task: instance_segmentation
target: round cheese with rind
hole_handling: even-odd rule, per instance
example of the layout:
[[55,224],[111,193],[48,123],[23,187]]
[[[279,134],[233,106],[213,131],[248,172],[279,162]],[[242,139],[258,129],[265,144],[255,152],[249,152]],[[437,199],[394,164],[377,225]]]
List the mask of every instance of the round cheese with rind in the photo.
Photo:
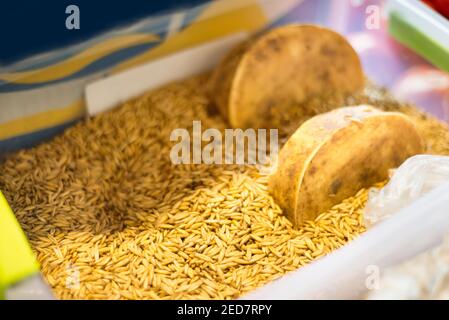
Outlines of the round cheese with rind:
[[292,122],[297,126],[297,120],[309,117],[318,113],[316,103],[306,103],[310,101],[322,101],[330,110],[341,105],[341,97],[361,91],[364,86],[364,77],[359,57],[346,39],[334,31],[316,25],[287,25],[269,31],[259,37],[250,39],[231,50],[212,74],[208,87],[212,101],[233,127],[238,128],[281,128]]
[[408,158],[424,151],[423,142],[413,123],[403,114],[395,112],[384,112],[370,106],[357,106],[340,108],[314,117],[304,123],[289,139],[280,151],[276,171],[270,176],[269,189],[274,199],[280,206],[295,226],[300,226],[304,221],[316,218],[318,214],[329,209],[346,198],[353,195],[362,188],[387,179],[389,169],[396,168]]

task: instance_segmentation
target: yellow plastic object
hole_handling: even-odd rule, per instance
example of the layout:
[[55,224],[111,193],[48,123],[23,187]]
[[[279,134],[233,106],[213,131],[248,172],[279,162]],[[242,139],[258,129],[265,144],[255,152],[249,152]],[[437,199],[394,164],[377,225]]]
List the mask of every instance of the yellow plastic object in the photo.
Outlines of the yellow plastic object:
[[4,298],[4,291],[10,286],[39,271],[39,265],[23,231],[20,226],[6,200],[2,193],[0,191],[0,299]]

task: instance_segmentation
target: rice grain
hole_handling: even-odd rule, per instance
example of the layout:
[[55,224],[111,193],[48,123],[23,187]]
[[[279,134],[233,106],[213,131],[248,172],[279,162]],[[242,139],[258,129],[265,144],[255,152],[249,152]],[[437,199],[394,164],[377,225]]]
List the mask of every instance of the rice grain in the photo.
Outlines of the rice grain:
[[[364,231],[362,210],[368,196],[365,189],[306,224],[296,231],[267,192],[267,177],[251,166],[219,165],[172,165],[169,155],[172,144],[168,138],[173,128],[191,128],[193,120],[201,120],[203,128],[211,127],[223,130],[227,126],[218,115],[210,114],[209,102],[202,89],[208,76],[198,76],[191,79],[167,85],[110,111],[79,123],[51,141],[10,156],[0,166],[0,186],[28,237],[41,265],[42,273],[58,298],[65,299],[229,299],[236,298],[337,249]],[[421,113],[411,106],[397,103],[387,96],[381,100],[371,97],[367,95],[358,98],[360,103],[371,103],[388,110],[399,110],[411,116],[426,140],[429,153],[449,154],[449,133],[447,126]]]

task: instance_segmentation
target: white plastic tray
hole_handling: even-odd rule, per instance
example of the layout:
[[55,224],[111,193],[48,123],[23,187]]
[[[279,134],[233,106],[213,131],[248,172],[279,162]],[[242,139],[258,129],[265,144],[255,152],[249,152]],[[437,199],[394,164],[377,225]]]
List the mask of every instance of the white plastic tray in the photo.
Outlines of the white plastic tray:
[[[375,275],[377,269],[381,273],[383,268],[405,260],[441,242],[449,227],[449,182],[402,210],[390,219],[378,225],[347,245],[331,254],[281,278],[248,295],[243,299],[340,299],[361,297],[367,289],[366,282]],[[93,83],[86,88],[86,97],[89,114],[94,114],[109,109],[150,89],[158,87],[168,82],[188,77],[212,68],[217,62],[234,44],[243,39],[245,35],[240,34],[221,39],[156,61]]]

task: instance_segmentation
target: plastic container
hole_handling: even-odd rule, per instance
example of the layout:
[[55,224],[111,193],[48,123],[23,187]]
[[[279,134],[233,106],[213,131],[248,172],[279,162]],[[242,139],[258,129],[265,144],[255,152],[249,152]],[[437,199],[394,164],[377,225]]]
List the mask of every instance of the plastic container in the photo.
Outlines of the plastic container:
[[[242,298],[243,299],[353,299],[362,297],[368,289],[367,282],[372,273],[412,257],[440,243],[449,229],[449,216],[446,211],[449,206],[449,182],[406,207],[389,219],[380,223],[355,240],[325,257],[289,274]],[[229,47],[245,35],[234,35],[182,52],[175,54],[163,59],[96,82],[86,87],[88,112],[94,114],[113,107],[119,103],[139,95],[146,90],[157,87],[172,80],[187,77],[196,71],[202,71],[209,67],[210,61],[214,61],[224,47]],[[161,64],[183,66],[165,74],[159,82],[145,76],[160,69]],[[197,61],[194,67],[190,64],[192,56],[196,56]]]
[[389,29],[390,33],[398,40],[424,57],[429,61],[443,70],[449,72],[449,20],[445,17],[421,1],[417,0],[388,0]]

